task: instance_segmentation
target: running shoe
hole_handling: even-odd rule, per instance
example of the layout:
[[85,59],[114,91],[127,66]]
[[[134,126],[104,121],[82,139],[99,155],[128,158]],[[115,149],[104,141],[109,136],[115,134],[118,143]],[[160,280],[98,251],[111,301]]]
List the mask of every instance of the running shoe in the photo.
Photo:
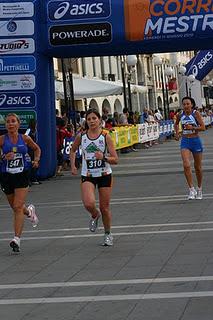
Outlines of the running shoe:
[[89,229],[91,232],[95,232],[98,226],[98,221],[101,215],[99,208],[98,211],[99,212],[96,218],[91,218],[89,222]]
[[104,239],[103,246],[113,246],[113,237],[111,233],[108,234],[108,233],[104,235]]
[[37,226],[39,222],[39,220],[35,212],[35,206],[32,204],[30,204],[27,209],[29,210],[29,215],[28,217],[32,224],[33,228],[37,227]]
[[12,251],[16,253],[20,252],[20,238],[16,237],[14,237],[10,242],[10,247],[14,250]]
[[203,196],[202,193],[202,189],[197,189],[197,192],[196,199],[201,200],[202,200]]
[[196,199],[197,193],[195,189],[194,188],[190,188],[189,191],[188,200],[191,200]]

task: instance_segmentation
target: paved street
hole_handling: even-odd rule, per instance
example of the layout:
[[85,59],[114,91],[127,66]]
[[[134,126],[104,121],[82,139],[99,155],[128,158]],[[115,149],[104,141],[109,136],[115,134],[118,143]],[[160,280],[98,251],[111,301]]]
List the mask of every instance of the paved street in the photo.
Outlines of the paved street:
[[31,188],[28,200],[36,205],[41,223],[35,231],[26,220],[22,241],[22,251],[20,255],[11,254],[8,243],[12,236],[12,216],[3,194],[0,193],[1,204],[0,245],[0,317],[5,320],[168,320],[212,320],[213,310],[213,178],[213,127],[202,134],[205,149],[203,165],[204,169],[204,200],[186,201],[187,189],[183,174],[178,144],[175,140],[165,142],[148,149],[121,155],[119,165],[113,169],[115,174],[112,202],[114,247],[102,247],[103,229],[101,224],[97,234],[91,234],[88,230],[88,216],[81,203],[79,178],[71,177],[68,172],[62,177],[45,181],[40,185]]

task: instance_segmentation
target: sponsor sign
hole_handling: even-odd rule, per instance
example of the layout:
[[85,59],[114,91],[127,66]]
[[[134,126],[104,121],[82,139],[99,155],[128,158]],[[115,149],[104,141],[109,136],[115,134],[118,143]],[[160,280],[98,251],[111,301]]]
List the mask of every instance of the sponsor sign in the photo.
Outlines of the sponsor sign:
[[23,54],[30,53],[30,54],[35,52],[35,44],[33,39],[29,38],[20,39],[0,39],[0,55]]
[[34,72],[36,68],[36,61],[34,57],[32,56],[14,56],[12,57],[0,57],[0,75],[3,74],[23,73],[30,72]]
[[110,0],[90,1],[92,0],[73,0],[71,1],[50,1],[48,4],[48,15],[50,20],[55,21],[61,21],[81,19],[89,19],[109,17],[111,13],[111,5]]
[[36,120],[37,116],[35,111],[27,110],[18,110],[15,109],[11,110],[0,110],[0,129],[3,129],[5,126],[5,119],[8,113],[16,113],[20,120],[21,128],[23,129],[27,128],[30,120]]
[[23,75],[6,75],[0,76],[0,91],[15,90],[31,90],[35,88],[35,76],[31,74],[25,74]]
[[36,98],[35,93],[31,92],[8,92],[6,93],[0,93],[0,109],[10,108],[10,109],[14,107],[22,107],[20,108],[26,107],[31,108],[35,107],[36,103]]
[[188,4],[187,1],[177,0],[166,1],[152,0],[124,0],[125,26],[126,39],[130,41],[171,39],[169,40],[176,39],[192,38],[196,36],[197,31],[208,32],[212,32],[212,1],[193,1]]
[[98,23],[96,24],[90,24],[68,25],[60,25],[54,26],[50,28],[50,41],[51,45],[55,46],[66,45],[80,44],[99,43],[106,43],[112,41],[112,34],[111,25],[108,23]]
[[186,65],[186,69],[187,69],[186,75],[193,74],[197,80],[201,81],[213,68],[213,50],[202,50]]
[[10,3],[0,3],[0,18],[12,18],[16,17],[17,18],[21,18],[32,17],[34,14],[34,6],[32,2],[12,2]]
[[31,20],[10,20],[8,21],[0,21],[0,36],[4,37],[13,36],[34,35],[34,22]]

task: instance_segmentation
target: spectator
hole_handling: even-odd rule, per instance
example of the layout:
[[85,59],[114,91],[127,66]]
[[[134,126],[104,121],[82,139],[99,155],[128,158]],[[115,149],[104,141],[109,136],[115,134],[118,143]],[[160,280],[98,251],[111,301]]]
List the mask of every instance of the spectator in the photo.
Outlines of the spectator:
[[[28,126],[28,128],[25,133],[25,135],[29,136],[36,144],[37,142],[37,125],[35,120],[34,119],[30,119]],[[37,173],[38,168],[36,167],[31,166],[30,173],[30,186],[33,185],[38,185],[42,183],[38,180]],[[34,161],[34,150],[32,150],[29,146],[28,148],[28,153],[30,157],[32,162]]]
[[57,156],[57,167],[56,174],[57,176],[61,176],[63,175],[62,171],[63,161],[63,152],[62,154],[64,139],[66,137],[70,137],[72,136],[72,132],[70,132],[66,129],[65,120],[61,119],[59,124],[56,128],[56,138]]
[[162,115],[158,109],[156,109],[154,115],[155,120],[158,122],[162,121],[163,120],[163,116]]

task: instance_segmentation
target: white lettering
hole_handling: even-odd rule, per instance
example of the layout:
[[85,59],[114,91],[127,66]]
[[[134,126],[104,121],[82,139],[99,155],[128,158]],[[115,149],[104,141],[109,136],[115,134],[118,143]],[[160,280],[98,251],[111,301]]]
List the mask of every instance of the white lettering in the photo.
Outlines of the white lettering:
[[72,16],[78,16],[91,14],[92,15],[97,15],[102,13],[103,11],[103,6],[104,4],[102,2],[89,4],[90,3],[84,3],[79,5],[77,4],[73,4],[73,6],[70,2],[66,2],[66,1],[59,4],[59,8],[56,10],[54,14],[54,18],[58,20],[63,18],[67,13],[69,10],[69,14]]
[[[198,25],[201,20],[202,22],[202,31],[204,31],[208,28],[211,28],[213,31],[213,14],[210,14],[206,15],[195,15],[188,17],[190,16],[172,17],[166,17],[164,20],[161,16],[158,20],[154,22],[150,19],[148,19],[146,24],[145,31],[145,35],[149,35],[150,30],[151,31],[155,31],[157,35],[162,34],[160,33],[165,34],[189,32],[189,31],[194,32],[198,29]],[[154,35],[149,38],[152,38],[156,35]]]
[[[205,15],[202,28],[202,31],[205,31],[208,25],[213,31],[213,14],[208,14],[206,15]],[[209,20],[211,21],[208,21]]]

